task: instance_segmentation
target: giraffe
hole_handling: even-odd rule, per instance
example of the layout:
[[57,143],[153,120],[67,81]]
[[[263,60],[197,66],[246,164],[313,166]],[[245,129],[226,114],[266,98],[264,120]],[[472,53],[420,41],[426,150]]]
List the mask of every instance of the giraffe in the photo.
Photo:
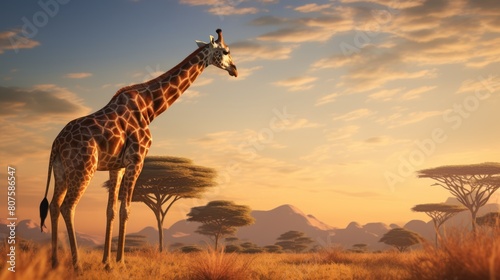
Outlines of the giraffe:
[[[229,49],[224,41],[221,29],[217,29],[218,38],[210,37],[210,43],[196,41],[198,48],[175,67],[154,79],[146,82],[121,88],[103,108],[91,114],[69,122],[55,138],[51,150],[45,196],[40,205],[41,231],[45,227],[44,223],[50,207],[52,239],[52,267],[58,266],[57,248],[58,216],[61,212],[66,225],[72,256],[73,265],[76,270],[80,269],[74,223],[74,215],[76,206],[96,171],[109,171],[110,183],[108,202],[104,252],[102,261],[106,268],[110,267],[109,261],[113,221],[116,216],[119,190],[125,191],[125,198],[121,202],[119,214],[119,236],[116,262],[123,264],[126,223],[130,213],[130,206],[135,183],[142,169],[144,159],[152,143],[149,125],[155,118],[169,108],[210,64],[227,71],[230,76],[238,77],[237,69],[231,58]],[[52,170],[54,174],[54,193],[50,206],[47,199]]]

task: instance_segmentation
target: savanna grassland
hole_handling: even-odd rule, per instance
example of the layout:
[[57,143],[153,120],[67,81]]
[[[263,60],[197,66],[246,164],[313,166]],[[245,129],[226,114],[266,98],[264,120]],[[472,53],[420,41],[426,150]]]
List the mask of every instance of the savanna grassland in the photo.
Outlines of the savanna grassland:
[[[490,230],[477,233],[458,234],[452,233],[442,239],[439,249],[427,243],[422,249],[400,253],[396,251],[356,253],[337,249],[328,249],[318,252],[297,254],[293,253],[273,254],[269,253],[249,254],[223,253],[208,251],[193,253],[159,253],[152,247],[126,254],[126,266],[114,264],[112,271],[106,271],[101,263],[102,250],[80,249],[82,268],[80,272],[73,271],[68,250],[61,252],[61,265],[55,269],[50,269],[50,248],[46,246],[29,245],[18,248],[15,273],[8,271],[6,261],[1,264],[0,279],[175,279],[364,279],[425,279],[500,279],[500,230],[494,232]],[[8,252],[5,244],[1,249],[1,255],[5,257]]]

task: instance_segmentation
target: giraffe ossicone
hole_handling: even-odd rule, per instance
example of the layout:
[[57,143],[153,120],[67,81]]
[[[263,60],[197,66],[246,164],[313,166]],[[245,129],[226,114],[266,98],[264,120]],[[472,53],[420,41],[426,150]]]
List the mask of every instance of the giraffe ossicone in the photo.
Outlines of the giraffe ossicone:
[[[169,108],[210,64],[227,71],[230,76],[237,77],[238,73],[220,29],[216,29],[218,36],[217,41],[211,36],[210,43],[197,43],[199,47],[173,68],[161,75],[147,82],[124,87],[117,91],[106,106],[91,114],[69,122],[56,137],[52,145],[48,169],[48,176],[45,195],[40,205],[41,231],[45,227],[44,222],[50,208],[52,239],[52,267],[58,266],[57,247],[58,220],[60,212],[65,222],[72,254],[72,258],[75,269],[79,268],[79,262],[74,221],[75,208],[96,171],[109,171],[110,183],[107,209],[106,214],[107,218],[104,250],[102,262],[108,267],[111,250],[111,238],[113,221],[116,216],[119,190],[123,189],[125,197],[120,206],[119,217],[119,235],[116,261],[123,263],[126,225],[129,216],[134,186],[143,166],[143,162],[152,143],[149,125],[155,118]],[[49,206],[47,198],[52,172],[55,180],[53,197]]]

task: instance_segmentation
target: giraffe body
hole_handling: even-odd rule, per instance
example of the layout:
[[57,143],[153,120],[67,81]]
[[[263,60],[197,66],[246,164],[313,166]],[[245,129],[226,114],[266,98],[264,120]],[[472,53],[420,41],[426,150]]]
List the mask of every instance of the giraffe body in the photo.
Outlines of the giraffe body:
[[194,81],[208,65],[214,65],[227,71],[232,76],[237,76],[236,66],[232,62],[228,48],[224,43],[221,30],[217,29],[219,37],[215,42],[212,36],[209,44],[198,42],[199,48],[173,68],[160,76],[147,82],[122,88],[116,93],[105,107],[89,115],[73,120],[66,125],[54,140],[50,157],[47,186],[45,197],[40,206],[41,223],[42,231],[49,206],[46,198],[52,169],[55,177],[54,194],[50,206],[52,234],[52,265],[57,267],[57,238],[59,213],[61,213],[66,224],[74,266],[78,268],[78,255],[74,225],[75,208],[96,171],[109,171],[111,186],[109,190],[106,231],[103,261],[108,268],[111,243],[112,223],[116,215],[119,188],[123,188],[126,195],[121,203],[118,247],[116,260],[123,263],[126,223],[129,216],[133,190],[137,179],[142,169],[144,160],[152,142],[149,126],[153,119],[166,110]]

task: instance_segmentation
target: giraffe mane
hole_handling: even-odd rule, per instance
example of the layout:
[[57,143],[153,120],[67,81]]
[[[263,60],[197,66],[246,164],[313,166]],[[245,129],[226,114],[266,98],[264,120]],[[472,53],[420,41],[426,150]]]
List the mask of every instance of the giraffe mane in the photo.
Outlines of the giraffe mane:
[[206,47],[206,45],[200,47],[175,66],[166,72],[157,77],[145,82],[131,85],[120,88],[114,95],[111,99],[112,100],[114,99],[121,94],[130,90],[139,89],[149,86],[152,83],[154,83],[162,79],[167,76],[171,75],[172,73],[173,72],[195,56],[204,48]]

